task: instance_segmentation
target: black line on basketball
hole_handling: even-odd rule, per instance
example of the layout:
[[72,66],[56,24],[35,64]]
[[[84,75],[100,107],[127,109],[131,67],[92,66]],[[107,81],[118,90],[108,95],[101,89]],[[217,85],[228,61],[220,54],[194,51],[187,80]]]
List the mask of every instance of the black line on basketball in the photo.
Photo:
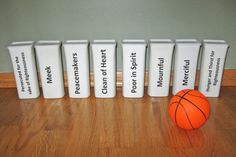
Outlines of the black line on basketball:
[[169,105],[169,106],[175,103],[178,103],[178,101],[175,101],[170,104]]
[[195,129],[192,124],[190,120],[186,110],[184,106],[180,103],[181,107],[183,108],[187,118],[193,130],[194,129]]
[[[175,122],[178,126],[176,119],[176,115],[179,105],[179,104],[184,96],[192,90],[189,90],[181,96],[175,110]],[[177,96],[177,95],[176,94],[176,96]]]
[[205,100],[205,97],[200,96],[189,93],[188,94],[188,95],[196,97],[201,98]]
[[189,88],[186,92],[183,90],[179,93],[183,92],[183,94],[184,94],[190,90]]
[[193,105],[202,113],[205,118],[206,120],[207,118],[204,112],[195,104],[189,100],[185,98],[178,95],[176,95],[176,96],[181,98],[189,102]]

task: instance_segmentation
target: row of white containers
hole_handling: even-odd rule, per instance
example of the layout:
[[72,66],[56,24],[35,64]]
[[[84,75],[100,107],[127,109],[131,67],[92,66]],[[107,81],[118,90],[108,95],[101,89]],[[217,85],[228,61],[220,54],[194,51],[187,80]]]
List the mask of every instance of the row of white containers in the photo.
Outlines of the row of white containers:
[[[63,70],[61,54],[61,41],[39,41],[35,43],[31,41],[29,42],[14,42],[8,47],[12,60],[17,87],[18,95],[20,99],[37,98],[40,94],[39,89],[35,56],[36,50],[36,59],[38,63],[42,86],[43,94],[44,98],[60,98],[64,96],[64,89]],[[173,41],[168,39],[153,39],[149,41],[149,52],[148,95],[155,97],[164,96],[168,96],[169,92],[170,76],[172,64],[172,59],[174,54],[174,63],[173,89],[172,93],[174,94],[183,89],[193,89],[194,85],[201,43],[194,39],[177,40]],[[94,90],[96,98],[113,98],[116,94],[116,49],[117,45],[115,40],[92,40],[91,46],[93,62],[94,78]],[[85,98],[90,96],[89,59],[89,42],[86,40],[71,40],[63,43],[66,62],[69,94],[70,98]],[[122,40],[123,76],[123,81],[122,85],[123,91],[123,96],[133,98],[143,97],[144,93],[145,58],[147,45],[145,40]],[[225,60],[226,55],[229,46],[224,40],[203,40],[203,46],[201,62],[200,78],[198,90],[208,97],[218,97],[220,89]]]

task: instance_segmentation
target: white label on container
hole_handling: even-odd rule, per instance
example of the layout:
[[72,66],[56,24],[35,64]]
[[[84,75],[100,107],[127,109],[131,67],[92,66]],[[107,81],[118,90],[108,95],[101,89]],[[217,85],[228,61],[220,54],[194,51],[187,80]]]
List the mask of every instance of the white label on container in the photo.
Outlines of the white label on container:
[[47,74],[46,81],[47,79],[46,83],[47,81],[47,84],[52,84],[53,83],[52,79],[52,75],[51,66],[46,66],[45,70]]
[[20,58],[19,56],[15,56],[15,60],[16,66],[17,71],[20,82],[21,92],[26,92],[30,95],[32,94],[32,90],[30,82],[30,74],[29,76],[27,65],[25,56],[24,52],[21,52],[20,54]]
[[184,72],[184,76],[182,84],[184,86],[188,86],[189,76],[189,70],[190,64],[190,60],[184,60],[184,64],[183,68]]
[[138,64],[136,63],[136,59],[137,55],[136,57],[136,52],[132,52],[130,56],[131,68],[130,66],[131,72],[132,84],[131,88],[132,86],[131,93],[137,93],[137,70],[136,72]]
[[158,58],[158,66],[157,64],[158,68],[158,76],[157,87],[162,87],[163,86],[163,82],[164,68],[164,58]]
[[72,65],[74,73],[74,79],[75,89],[74,93],[76,94],[80,94],[80,81],[79,70],[78,61],[79,63],[78,58],[78,54],[77,53],[73,53],[72,55],[73,59],[73,64]]
[[100,70],[102,74],[102,89],[101,89],[103,94],[107,94],[108,93],[107,84],[108,86],[107,77],[107,62],[106,49],[102,49],[100,50],[101,54],[101,65],[100,69],[101,68]]
[[[221,61],[221,58],[217,58],[215,58],[214,54],[215,56],[215,52],[213,51],[211,51],[208,69],[208,78],[206,91],[209,92],[210,90],[211,85],[216,86],[218,86],[218,82],[219,82],[218,78]],[[213,65],[215,61],[215,59],[216,59],[216,63],[215,70],[213,68]],[[213,74],[212,75],[213,70],[216,72]]]

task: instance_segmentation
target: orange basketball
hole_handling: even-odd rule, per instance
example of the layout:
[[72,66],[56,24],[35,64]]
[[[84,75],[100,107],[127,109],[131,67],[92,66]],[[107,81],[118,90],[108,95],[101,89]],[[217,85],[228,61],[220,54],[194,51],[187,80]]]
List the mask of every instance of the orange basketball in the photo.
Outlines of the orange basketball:
[[205,123],[209,116],[210,110],[210,105],[208,101],[204,95],[198,91],[186,89],[179,92],[174,96],[172,98],[169,104],[169,113],[172,120],[175,124],[181,128],[190,130],[199,128],[200,127]]

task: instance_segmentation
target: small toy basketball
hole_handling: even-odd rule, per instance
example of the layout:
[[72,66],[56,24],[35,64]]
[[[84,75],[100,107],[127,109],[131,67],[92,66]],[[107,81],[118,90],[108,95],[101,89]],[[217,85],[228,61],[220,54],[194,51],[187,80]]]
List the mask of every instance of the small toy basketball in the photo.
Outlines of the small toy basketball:
[[172,98],[169,104],[169,113],[172,120],[178,127],[185,129],[191,130],[196,129],[200,127],[205,123],[209,116],[210,110],[210,105],[207,99],[203,94],[198,91],[194,90],[186,89],[179,92],[175,95]]

